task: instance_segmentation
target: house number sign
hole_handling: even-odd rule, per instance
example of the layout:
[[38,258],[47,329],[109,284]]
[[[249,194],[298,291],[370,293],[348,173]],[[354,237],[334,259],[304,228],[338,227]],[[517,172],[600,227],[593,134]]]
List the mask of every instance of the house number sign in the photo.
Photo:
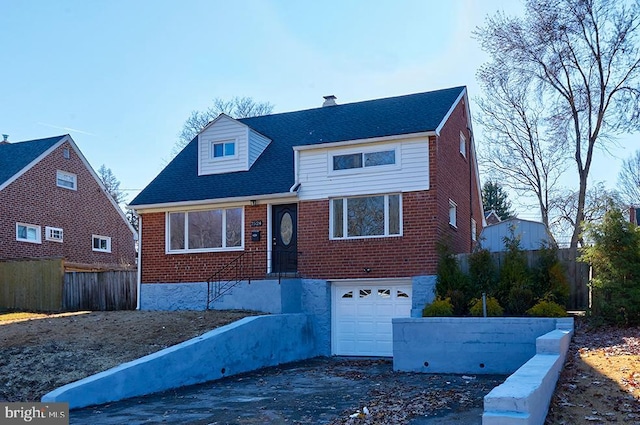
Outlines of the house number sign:
[[261,220],[253,220],[255,221],[251,221],[251,227],[261,227],[263,225],[263,221]]

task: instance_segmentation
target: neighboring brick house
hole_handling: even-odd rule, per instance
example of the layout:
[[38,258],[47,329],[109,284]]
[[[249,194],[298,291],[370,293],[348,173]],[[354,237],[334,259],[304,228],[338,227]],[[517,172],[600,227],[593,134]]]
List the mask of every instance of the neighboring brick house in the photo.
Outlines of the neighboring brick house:
[[51,257],[63,257],[67,264],[73,263],[74,267],[108,267],[134,265],[136,257],[134,240],[137,234],[127,220],[122,211],[107,192],[96,174],[69,135],[21,142],[0,142],[0,260]]
[[[141,308],[151,309],[250,308],[274,312],[313,312],[315,330],[326,333],[326,354],[389,355],[391,348],[391,316],[419,315],[426,302],[432,300],[437,264],[436,244],[442,240],[458,253],[471,252],[484,223],[477,166],[466,87],[458,87],[436,91],[340,105],[329,95],[321,108],[235,120],[223,114],[214,120],[129,204],[141,215],[140,269]],[[222,296],[226,272],[232,272],[241,283]]]

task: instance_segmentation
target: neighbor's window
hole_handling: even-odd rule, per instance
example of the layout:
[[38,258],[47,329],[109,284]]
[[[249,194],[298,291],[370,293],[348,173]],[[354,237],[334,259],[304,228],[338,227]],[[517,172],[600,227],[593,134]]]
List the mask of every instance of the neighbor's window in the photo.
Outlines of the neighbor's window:
[[340,155],[334,155],[332,158],[333,171],[379,166],[388,165],[392,165],[396,163],[396,152],[393,148],[392,150],[379,151],[375,152],[362,152]]
[[63,229],[59,228],[51,227],[47,226],[45,229],[45,239],[49,241],[62,242],[63,242]]
[[21,223],[16,223],[16,241],[35,243],[41,243],[41,227],[29,224]]
[[242,208],[207,210],[169,213],[167,221],[168,229],[168,239],[168,252],[201,251],[222,250],[226,249],[241,248],[243,239],[243,212]]
[[92,247],[93,251],[102,252],[106,252],[111,253],[111,238],[109,237],[97,235],[92,235]]
[[60,187],[72,190],[77,190],[77,177],[75,174],[62,171],[58,170],[56,173],[56,183],[58,187]]
[[471,233],[472,241],[477,241],[477,226],[476,221],[475,219],[471,219]]
[[450,200],[449,201],[449,224],[455,227],[457,227],[457,205],[454,201]]
[[461,131],[460,134],[460,142],[459,146],[460,152],[462,155],[466,157],[466,139],[463,133]]
[[214,142],[211,142],[211,158],[215,158],[232,157],[236,155],[236,150],[235,141],[218,141]]
[[385,195],[362,197],[340,198],[331,200],[331,235],[332,239],[347,238],[358,238],[382,236],[399,236],[401,232],[401,205],[400,194]]

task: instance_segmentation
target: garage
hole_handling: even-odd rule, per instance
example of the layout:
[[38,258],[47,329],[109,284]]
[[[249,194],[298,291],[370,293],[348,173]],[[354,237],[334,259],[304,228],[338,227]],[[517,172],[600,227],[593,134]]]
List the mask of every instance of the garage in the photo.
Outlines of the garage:
[[393,356],[392,333],[392,317],[410,317],[411,307],[411,279],[389,280],[332,282],[332,354],[337,355],[360,356]]

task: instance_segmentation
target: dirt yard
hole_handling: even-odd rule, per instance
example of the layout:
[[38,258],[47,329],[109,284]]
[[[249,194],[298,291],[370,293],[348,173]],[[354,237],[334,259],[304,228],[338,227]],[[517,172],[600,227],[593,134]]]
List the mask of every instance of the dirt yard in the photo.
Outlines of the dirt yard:
[[[236,311],[170,312],[120,311],[65,314],[59,315],[0,315],[0,401],[37,401],[44,394],[60,386],[186,340],[254,313]],[[566,365],[558,383],[546,423],[551,425],[623,423],[640,425],[640,328],[589,328],[583,320],[578,320]]]
[[60,386],[113,367],[200,335],[208,331],[256,313],[241,311],[191,311],[169,312],[131,311],[92,312],[46,315],[0,314],[0,401],[39,401],[44,394]]
[[549,410],[546,425],[602,424],[617,423],[640,425],[640,327],[622,329],[612,327],[590,328],[584,320],[577,320],[575,334],[571,344],[564,370],[561,375]]

